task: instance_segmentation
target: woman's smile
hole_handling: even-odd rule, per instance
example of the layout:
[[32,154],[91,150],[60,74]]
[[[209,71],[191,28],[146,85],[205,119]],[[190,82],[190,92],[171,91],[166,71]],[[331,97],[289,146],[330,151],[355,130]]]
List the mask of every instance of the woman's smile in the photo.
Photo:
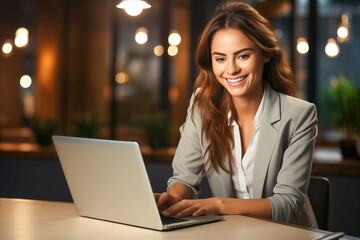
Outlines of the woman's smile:
[[228,82],[233,83],[237,83],[243,81],[247,76],[248,75],[236,78],[225,78]]

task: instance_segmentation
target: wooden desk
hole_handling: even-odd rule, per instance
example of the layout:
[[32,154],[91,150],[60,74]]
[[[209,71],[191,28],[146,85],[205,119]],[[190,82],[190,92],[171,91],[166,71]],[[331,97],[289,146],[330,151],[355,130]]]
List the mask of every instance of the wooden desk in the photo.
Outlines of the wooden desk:
[[167,232],[163,232],[135,227],[109,222],[81,217],[77,213],[73,203],[31,200],[13,199],[8,199],[0,198],[0,239],[12,240],[19,239],[55,240],[58,239],[84,239],[88,240],[95,239],[160,239],[164,240],[189,239],[205,240],[220,239],[274,239],[278,240],[285,239],[299,240],[310,239],[318,239],[330,233],[321,230],[300,228],[276,223],[269,221],[238,215],[234,216],[225,216],[225,221],[218,222],[171,231]]

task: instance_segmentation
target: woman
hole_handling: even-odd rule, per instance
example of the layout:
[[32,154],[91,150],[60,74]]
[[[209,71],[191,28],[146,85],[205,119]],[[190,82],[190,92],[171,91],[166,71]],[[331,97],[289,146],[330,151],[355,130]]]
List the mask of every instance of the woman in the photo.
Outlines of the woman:
[[[293,92],[292,72],[285,60],[276,38],[267,20],[247,4],[236,2],[228,2],[218,8],[202,33],[197,50],[196,61],[200,70],[194,87],[195,93],[192,98],[186,121],[181,128],[181,138],[173,162],[174,175],[168,180],[168,193],[154,194],[160,210],[166,216],[177,214],[178,216],[212,214],[244,214],[268,218],[278,221],[313,227],[317,225],[307,194],[307,189],[310,176],[314,143],[317,133],[317,113],[314,105],[290,96]],[[206,199],[198,199],[200,181],[206,175],[214,197]]]

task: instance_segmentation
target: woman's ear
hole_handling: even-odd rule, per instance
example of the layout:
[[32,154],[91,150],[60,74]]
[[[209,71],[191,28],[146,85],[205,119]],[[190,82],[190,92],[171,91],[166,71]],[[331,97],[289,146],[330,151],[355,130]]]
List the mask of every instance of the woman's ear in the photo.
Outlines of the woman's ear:
[[271,59],[271,57],[267,55],[264,55],[264,64],[270,61]]

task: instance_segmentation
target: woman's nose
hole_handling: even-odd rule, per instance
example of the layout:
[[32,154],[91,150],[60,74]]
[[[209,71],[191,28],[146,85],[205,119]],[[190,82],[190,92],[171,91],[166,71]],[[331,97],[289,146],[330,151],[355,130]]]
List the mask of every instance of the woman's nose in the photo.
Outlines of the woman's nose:
[[238,73],[240,71],[240,67],[233,61],[229,61],[227,65],[227,69],[226,70],[229,75],[232,75]]

